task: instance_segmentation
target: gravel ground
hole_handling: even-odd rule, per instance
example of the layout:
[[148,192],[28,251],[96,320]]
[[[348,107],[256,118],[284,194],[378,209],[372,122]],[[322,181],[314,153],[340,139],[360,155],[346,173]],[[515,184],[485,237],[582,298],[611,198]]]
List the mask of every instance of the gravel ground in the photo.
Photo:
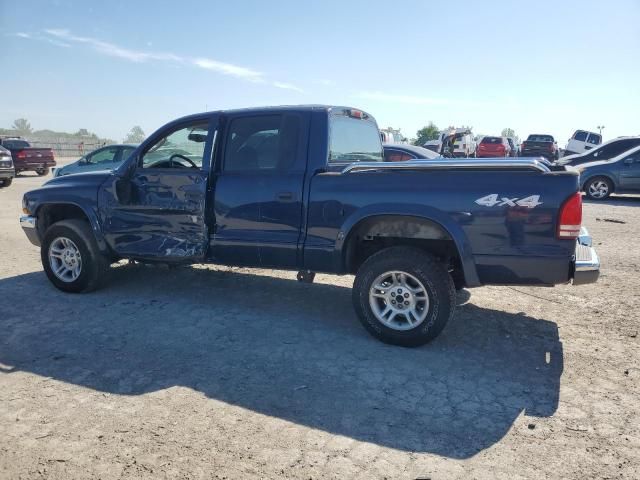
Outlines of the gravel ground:
[[119,264],[108,287],[89,295],[66,295],[54,289],[42,274],[38,250],[28,243],[17,223],[22,193],[41,184],[42,179],[25,173],[0,195],[0,478],[110,479],[121,478],[377,478],[400,479],[640,478],[639,277],[640,196],[625,196],[585,206],[585,224],[590,228],[604,267],[599,283],[582,287],[528,288],[488,287],[460,292],[458,314],[434,343],[416,350],[391,347],[372,339],[358,323],[350,303],[351,278],[319,275],[312,286],[295,282],[295,273],[205,266],[172,269]]

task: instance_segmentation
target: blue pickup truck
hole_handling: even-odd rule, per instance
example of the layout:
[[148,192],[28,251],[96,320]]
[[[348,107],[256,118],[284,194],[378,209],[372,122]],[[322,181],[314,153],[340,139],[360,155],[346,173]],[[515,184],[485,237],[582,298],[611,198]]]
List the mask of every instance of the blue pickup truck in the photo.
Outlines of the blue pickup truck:
[[384,342],[407,346],[422,345],[438,335],[454,312],[457,289],[493,284],[542,285],[594,283],[599,275],[599,261],[587,232],[581,228],[582,206],[577,172],[537,159],[440,159],[385,163],[375,118],[359,109],[331,106],[296,106],[244,109],[197,114],[173,121],[150,136],[114,171],[83,173],[54,179],[24,195],[21,224],[29,240],[40,248],[43,267],[53,285],[66,292],[86,292],[96,288],[105,278],[110,264],[121,259],[165,263],[208,263],[295,270],[302,281],[312,281],[314,273],[354,274],[353,305],[365,329]]

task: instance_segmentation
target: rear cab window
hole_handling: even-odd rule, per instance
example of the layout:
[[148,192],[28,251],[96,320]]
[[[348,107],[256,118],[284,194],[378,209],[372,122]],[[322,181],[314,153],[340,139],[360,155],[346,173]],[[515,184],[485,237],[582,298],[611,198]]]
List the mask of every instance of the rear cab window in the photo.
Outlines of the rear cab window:
[[347,164],[355,162],[380,162],[384,161],[382,146],[377,125],[373,117],[359,110],[344,108],[331,109],[329,116],[329,164]]
[[502,144],[503,141],[501,137],[484,137],[481,142],[483,144]]
[[25,148],[30,148],[30,144],[27,142],[23,140],[6,140],[2,142],[2,144],[5,148],[12,150],[24,149]]
[[550,135],[543,135],[533,134],[528,137],[527,141],[536,142],[554,142],[554,138]]
[[577,141],[583,141],[583,142],[587,140],[587,135],[589,134],[585,131],[581,131],[579,130],[574,133],[573,139]]

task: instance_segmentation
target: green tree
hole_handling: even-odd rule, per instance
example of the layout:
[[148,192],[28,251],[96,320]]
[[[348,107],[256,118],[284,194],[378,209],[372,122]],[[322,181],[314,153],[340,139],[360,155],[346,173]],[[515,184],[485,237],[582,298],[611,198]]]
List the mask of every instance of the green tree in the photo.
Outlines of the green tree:
[[77,136],[90,136],[90,135],[87,129],[83,128],[81,128],[74,134]]
[[429,124],[416,132],[416,138],[413,142],[414,146],[415,145],[421,146],[428,141],[437,139],[439,134],[439,130],[437,126],[433,122],[429,122]]
[[12,128],[13,129],[22,134],[27,134],[32,132],[32,128],[30,124],[27,119],[23,118],[18,118],[20,119],[16,119],[13,123]]
[[123,140],[123,143],[139,143],[143,141],[146,137],[145,133],[140,126],[134,126]]
[[502,131],[502,136],[505,137],[511,137],[516,143],[517,145],[519,139],[514,129],[512,128],[503,128]]

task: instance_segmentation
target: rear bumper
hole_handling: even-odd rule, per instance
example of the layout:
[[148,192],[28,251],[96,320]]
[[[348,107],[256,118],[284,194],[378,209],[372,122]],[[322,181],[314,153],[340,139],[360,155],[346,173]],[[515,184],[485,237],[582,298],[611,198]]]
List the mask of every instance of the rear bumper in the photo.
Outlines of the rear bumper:
[[47,159],[48,160],[36,161],[14,162],[14,166],[16,171],[34,171],[39,170],[45,168],[51,168],[56,166],[55,160]]
[[20,217],[20,224],[25,234],[31,243],[36,246],[40,246],[40,239],[38,235],[37,225],[37,221],[36,217],[29,215],[24,215]]
[[576,246],[574,265],[573,285],[582,285],[591,283],[595,283],[598,279],[600,271],[600,261],[596,251],[592,246],[592,239],[585,227],[582,227]]

